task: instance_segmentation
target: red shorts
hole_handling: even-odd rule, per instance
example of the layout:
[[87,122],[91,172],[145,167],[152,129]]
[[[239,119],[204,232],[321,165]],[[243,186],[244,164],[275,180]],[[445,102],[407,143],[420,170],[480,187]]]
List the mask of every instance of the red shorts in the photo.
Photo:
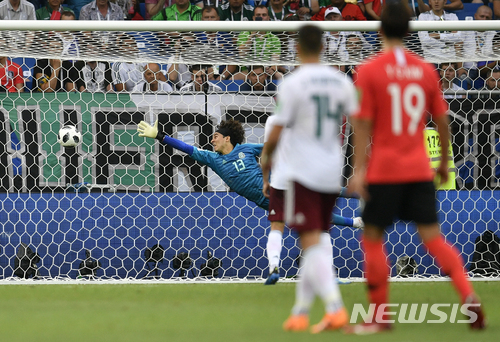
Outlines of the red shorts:
[[338,194],[317,192],[309,189],[296,182],[293,182],[290,190],[285,193],[285,207],[286,221],[289,226],[298,232],[317,230],[328,231],[330,228],[331,216]]
[[268,220],[271,222],[284,222],[284,197],[285,191],[277,189],[270,187],[270,192],[269,209]]

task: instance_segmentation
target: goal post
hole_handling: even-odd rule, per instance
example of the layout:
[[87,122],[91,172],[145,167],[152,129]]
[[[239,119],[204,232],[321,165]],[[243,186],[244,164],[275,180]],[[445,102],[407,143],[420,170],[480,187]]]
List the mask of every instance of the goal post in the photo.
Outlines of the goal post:
[[[157,120],[165,133],[201,148],[211,149],[210,138],[220,120],[233,118],[243,123],[247,142],[263,143],[265,121],[274,111],[274,92],[239,92],[244,80],[211,80],[221,91],[150,93],[131,91],[75,91],[39,92],[33,72],[37,59],[56,59],[108,63],[110,68],[127,63],[157,63],[169,78],[169,66],[200,64],[214,66],[235,65],[242,69],[252,66],[287,66],[286,71],[299,64],[293,49],[294,34],[304,22],[208,22],[0,21],[0,54],[19,64],[31,86],[23,92],[0,92],[0,235],[0,282],[19,278],[13,274],[22,259],[30,265],[24,272],[40,279],[137,279],[186,280],[211,278],[235,280],[260,279],[268,274],[268,263],[265,252],[269,225],[265,211],[231,191],[213,171],[170,147],[137,136],[136,125],[142,120],[152,123]],[[476,238],[487,230],[498,231],[500,175],[499,154],[500,126],[499,89],[450,89],[444,95],[450,95],[449,104],[457,190],[438,191],[439,217],[445,237],[459,249],[467,265],[471,262]],[[350,33],[354,33],[352,46],[341,53],[325,50],[321,62],[339,67],[355,66],[381,49],[379,22],[311,22],[330,32],[343,32],[346,43]],[[418,275],[428,280],[441,275],[435,261],[425,253],[412,226],[398,221],[389,232],[387,240],[392,275],[396,276],[396,261],[406,255],[418,263]],[[359,242],[359,232],[351,227],[334,227],[331,231],[334,248],[334,264],[341,278],[362,279],[362,253]],[[412,35],[407,40],[408,48],[422,55],[418,31],[452,31],[467,32],[500,30],[500,21],[458,21],[454,22],[411,22]],[[274,32],[281,47],[280,53],[264,58],[238,46],[238,37],[242,31]],[[486,55],[481,49],[466,53],[462,43],[454,47],[457,52],[452,60],[429,60],[435,64],[470,63],[499,59],[500,47],[492,34],[491,47]],[[293,278],[298,272],[299,250],[295,234],[286,229],[281,260],[281,276]],[[57,131],[65,124],[75,125],[82,133],[83,141],[76,149],[64,149],[57,142]],[[349,217],[360,216],[360,202],[353,198],[339,198],[336,213]],[[345,182],[350,175],[351,135],[349,123],[344,123],[343,148],[346,155]],[[220,32],[220,45],[230,50],[207,48],[199,36]],[[65,49],[64,39],[78,42],[78,53]],[[27,262],[26,246],[39,256],[39,262],[32,255]]]

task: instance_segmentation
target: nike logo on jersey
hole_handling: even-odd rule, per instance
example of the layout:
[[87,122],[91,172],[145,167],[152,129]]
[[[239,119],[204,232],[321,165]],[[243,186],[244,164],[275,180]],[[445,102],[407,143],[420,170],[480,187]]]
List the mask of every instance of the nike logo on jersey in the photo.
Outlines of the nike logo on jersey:
[[274,209],[273,208],[270,212],[270,215],[275,215],[276,213]]

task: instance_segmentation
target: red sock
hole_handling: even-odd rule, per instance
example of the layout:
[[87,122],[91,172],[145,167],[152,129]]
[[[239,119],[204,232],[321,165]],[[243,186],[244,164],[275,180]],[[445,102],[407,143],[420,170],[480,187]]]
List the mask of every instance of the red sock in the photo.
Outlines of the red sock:
[[462,300],[463,303],[467,297],[474,292],[465,272],[463,260],[460,255],[456,247],[452,246],[447,243],[442,235],[441,235],[423,244],[428,250],[430,254],[436,258],[437,263],[446,274],[450,276],[454,285]]
[[[362,244],[365,254],[365,259],[364,270],[367,281],[370,303],[375,303],[375,315],[377,314],[379,305],[388,303],[388,284],[389,268],[387,264],[386,256],[387,254],[382,240],[378,241],[369,240],[363,237],[362,240]],[[390,317],[383,317],[386,319]]]

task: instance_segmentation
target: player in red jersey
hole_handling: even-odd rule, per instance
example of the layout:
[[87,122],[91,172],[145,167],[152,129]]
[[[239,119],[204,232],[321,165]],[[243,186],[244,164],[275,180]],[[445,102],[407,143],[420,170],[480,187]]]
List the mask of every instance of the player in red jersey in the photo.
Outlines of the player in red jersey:
[[[415,222],[420,236],[424,245],[445,273],[449,275],[464,304],[472,304],[467,309],[477,314],[477,319],[471,316],[471,328],[476,329],[485,329],[485,320],[480,303],[464,271],[464,265],[457,249],[447,244],[441,233],[437,219],[435,192],[433,182],[434,174],[430,168],[424,145],[423,131],[425,127],[426,115],[430,113],[440,135],[442,156],[437,172],[444,183],[448,177],[447,151],[449,139],[447,109],[440,90],[437,75],[431,66],[415,55],[404,49],[402,40],[408,31],[410,15],[406,2],[388,2],[383,10],[381,31],[384,43],[384,52],[359,68],[356,83],[360,97],[360,109],[352,117],[354,132],[354,173],[349,182],[348,190],[359,194],[367,201],[362,218],[365,223],[362,240],[362,245],[365,252],[365,273],[370,303],[375,304],[375,315],[373,322],[349,327],[347,332],[362,334],[373,333],[390,329],[390,324],[384,321],[389,316],[377,310],[382,305],[388,303],[388,278],[390,273],[383,241],[385,227],[392,225],[395,217]],[[372,143],[369,159],[366,152],[372,136]]]

